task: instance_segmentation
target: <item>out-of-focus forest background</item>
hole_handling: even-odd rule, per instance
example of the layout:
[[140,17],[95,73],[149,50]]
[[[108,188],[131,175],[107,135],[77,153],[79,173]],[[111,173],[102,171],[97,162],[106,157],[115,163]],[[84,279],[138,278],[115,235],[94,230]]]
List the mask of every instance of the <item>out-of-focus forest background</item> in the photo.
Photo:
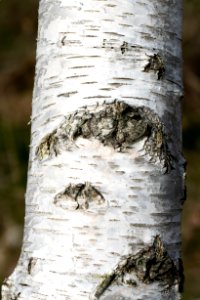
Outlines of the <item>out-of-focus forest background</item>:
[[[30,128],[28,124],[31,112],[31,101],[33,85],[37,28],[37,20],[38,0],[1,0],[0,5],[0,285],[3,279],[11,273],[15,265],[19,255],[22,239],[24,212],[24,198],[26,179]],[[186,281],[183,300],[195,300],[200,299],[200,158],[200,73],[200,0],[185,0],[183,39],[184,69],[185,97],[183,101],[183,132],[184,154],[188,162],[187,175],[188,198],[184,206],[182,227],[183,231],[183,255]]]

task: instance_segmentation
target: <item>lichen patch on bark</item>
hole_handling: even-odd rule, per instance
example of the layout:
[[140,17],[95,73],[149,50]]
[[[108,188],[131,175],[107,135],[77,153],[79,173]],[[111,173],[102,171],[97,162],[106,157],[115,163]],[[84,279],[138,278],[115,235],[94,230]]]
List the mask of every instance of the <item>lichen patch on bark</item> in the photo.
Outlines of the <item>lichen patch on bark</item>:
[[64,122],[55,130],[50,134],[45,137],[37,148],[36,153],[37,157],[41,160],[58,155],[62,150],[71,151],[76,147],[75,142],[79,137],[86,139],[96,139],[104,145],[113,147],[116,151],[123,152],[130,150],[133,144],[143,138],[146,138],[144,149],[149,158],[150,162],[155,163],[159,162],[166,172],[170,170],[172,166],[172,157],[169,152],[167,142],[167,137],[164,126],[157,114],[147,107],[139,107],[131,106],[121,101],[115,101],[111,103],[98,104],[95,106],[83,107],[66,117]]
[[103,196],[99,191],[99,190],[92,185],[88,182],[87,182],[83,184],[70,184],[66,187],[64,191],[59,193],[55,196],[54,203],[55,204],[60,207],[71,210],[86,210],[84,211],[93,210],[98,210],[98,207],[104,207],[106,203],[106,202]]
[[100,299],[102,295],[106,292],[108,288],[112,290],[112,285],[125,285],[132,286],[133,288],[141,283],[150,284],[154,282],[158,282],[168,288],[172,287],[171,286],[179,284],[180,280],[180,276],[179,271],[175,265],[173,261],[166,250],[160,237],[156,236],[154,240],[152,245],[143,249],[137,253],[133,255],[129,255],[125,257],[121,260],[113,271],[103,279],[101,283],[97,287],[92,298],[95,299]]

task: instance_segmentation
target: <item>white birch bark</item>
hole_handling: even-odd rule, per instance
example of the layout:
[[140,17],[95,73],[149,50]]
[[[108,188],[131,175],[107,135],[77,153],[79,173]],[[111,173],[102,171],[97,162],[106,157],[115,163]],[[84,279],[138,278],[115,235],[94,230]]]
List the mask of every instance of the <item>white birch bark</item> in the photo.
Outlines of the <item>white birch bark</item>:
[[180,299],[181,269],[179,265],[181,240],[180,231],[180,222],[184,189],[184,171],[181,150],[181,99],[182,95],[181,60],[181,42],[182,0],[162,0],[84,0],[40,0],[36,73],[31,120],[32,126],[28,178],[26,197],[26,212],[23,245],[19,261],[12,275],[6,279],[2,288],[2,300],[27,299],[55,299],[59,300],[110,299],[133,300],[138,299]]

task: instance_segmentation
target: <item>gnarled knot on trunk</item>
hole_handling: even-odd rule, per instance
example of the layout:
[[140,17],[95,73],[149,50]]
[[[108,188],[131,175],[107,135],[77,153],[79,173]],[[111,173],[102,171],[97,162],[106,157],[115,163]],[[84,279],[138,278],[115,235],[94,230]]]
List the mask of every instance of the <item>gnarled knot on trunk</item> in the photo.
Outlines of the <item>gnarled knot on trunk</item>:
[[111,103],[96,104],[96,106],[82,107],[77,111],[67,116],[62,124],[50,134],[45,137],[40,143],[36,150],[37,157],[41,160],[59,154],[62,150],[70,151],[74,149],[76,140],[80,137],[87,139],[96,139],[104,145],[113,147],[116,151],[123,152],[130,150],[133,144],[143,138],[146,138],[144,146],[145,153],[148,155],[150,162],[154,163],[159,162],[166,173],[172,168],[172,157],[169,151],[167,143],[167,137],[164,126],[157,114],[147,107],[138,107],[132,106],[122,101],[115,101]]
[[57,194],[54,199],[54,204],[62,208],[70,210],[77,210],[92,211],[96,212],[99,208],[105,207],[106,203],[106,202],[103,196],[97,188],[92,185],[88,182],[84,183],[76,184],[69,184],[65,189],[65,190]]
[[[92,298],[93,299],[100,299],[105,292],[109,294],[109,290],[112,290],[112,286],[115,285],[119,286],[122,285],[128,285],[133,287],[139,285],[141,281],[143,283],[150,284],[157,281],[164,285],[167,289],[174,285],[182,285],[182,275],[177,267],[172,259],[169,255],[165,248],[163,243],[159,235],[155,236],[155,237],[152,245],[141,250],[138,253],[125,256],[121,260],[113,271],[113,272],[105,276],[98,286],[97,286]],[[181,269],[181,273],[184,271]]]

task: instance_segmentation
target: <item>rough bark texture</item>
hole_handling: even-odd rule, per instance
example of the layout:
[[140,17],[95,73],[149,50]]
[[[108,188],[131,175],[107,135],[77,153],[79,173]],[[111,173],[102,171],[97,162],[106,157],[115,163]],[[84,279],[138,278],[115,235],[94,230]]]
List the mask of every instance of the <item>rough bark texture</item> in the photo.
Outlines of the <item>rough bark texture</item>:
[[181,60],[181,32],[182,0],[159,1],[141,0],[88,0],[84,1],[70,0],[40,0],[36,74],[31,122],[32,126],[26,205],[24,237],[21,255],[13,274],[5,280],[2,290],[2,300],[27,299],[43,299],[72,300],[97,299],[104,300],[179,299],[183,283],[182,266],[180,258],[180,224],[182,204],[184,197],[184,162],[181,152],[181,99],[182,95]]

